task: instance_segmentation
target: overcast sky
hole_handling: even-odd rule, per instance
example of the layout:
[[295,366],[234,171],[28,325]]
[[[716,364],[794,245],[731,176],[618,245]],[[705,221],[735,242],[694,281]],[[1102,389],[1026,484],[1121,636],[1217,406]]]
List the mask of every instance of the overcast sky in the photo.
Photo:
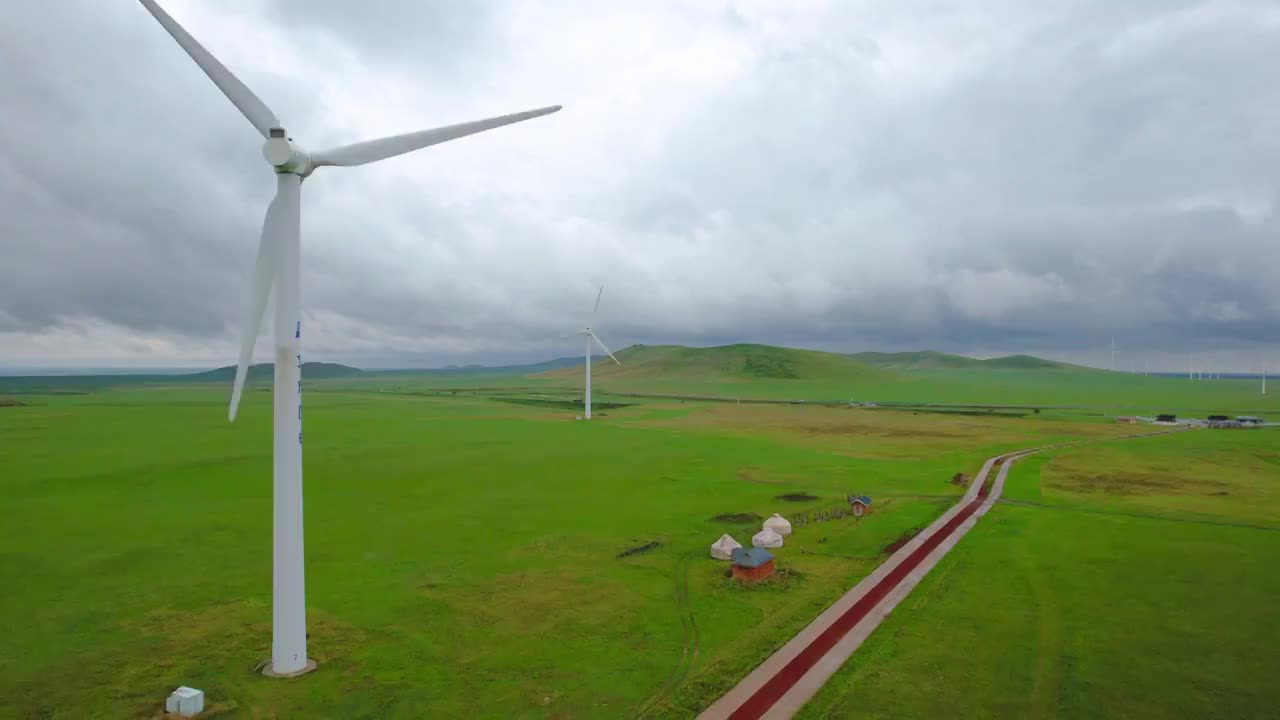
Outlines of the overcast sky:
[[[394,0],[167,0],[170,13],[270,105],[304,147],[321,147],[558,103],[563,112],[361,168],[319,170],[303,184],[304,358],[385,367],[538,360],[581,351],[560,336],[585,324],[598,284],[606,284],[598,326],[609,344],[763,342],[841,351],[938,349],[984,355],[1027,352],[1106,366],[1114,334],[1122,363],[1183,371],[1189,360],[1253,370],[1280,339],[1280,4],[1239,0],[894,0],[425,2]],[[141,6],[134,2],[64,0],[6,6],[0,39],[0,366],[213,366],[234,363],[238,317],[273,180],[258,135]]]

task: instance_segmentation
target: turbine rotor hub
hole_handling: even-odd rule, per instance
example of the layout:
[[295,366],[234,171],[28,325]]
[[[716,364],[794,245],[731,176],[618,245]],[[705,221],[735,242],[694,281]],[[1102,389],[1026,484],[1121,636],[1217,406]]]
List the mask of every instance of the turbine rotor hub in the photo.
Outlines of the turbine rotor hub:
[[283,128],[270,128],[269,136],[263,147],[263,154],[268,163],[272,165],[277,173],[292,173],[305,177],[310,174],[314,166],[308,153],[296,146]]

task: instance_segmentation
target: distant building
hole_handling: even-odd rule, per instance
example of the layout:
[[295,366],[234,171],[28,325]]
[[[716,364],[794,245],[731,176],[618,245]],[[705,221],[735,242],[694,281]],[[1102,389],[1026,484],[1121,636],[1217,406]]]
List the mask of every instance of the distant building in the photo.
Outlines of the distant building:
[[750,549],[738,548],[733,550],[731,557],[733,578],[742,581],[756,581],[764,579],[773,574],[775,565],[773,555],[766,549],[759,547],[754,547]]
[[1140,422],[1139,418],[1135,416],[1118,416],[1114,419],[1119,423],[1132,424],[1136,424]]
[[872,511],[872,500],[869,496],[857,494],[859,495],[849,495],[848,500],[851,512],[856,518],[868,514]]
[[1173,414],[1158,414],[1156,417],[1156,422],[1163,423],[1173,423],[1177,422],[1177,416]]
[[1210,422],[1219,422],[1226,421],[1230,420],[1229,416],[1225,415],[1209,415],[1207,419]]
[[1264,423],[1263,418],[1255,416],[1239,416],[1235,419],[1240,423],[1252,425],[1259,425]]

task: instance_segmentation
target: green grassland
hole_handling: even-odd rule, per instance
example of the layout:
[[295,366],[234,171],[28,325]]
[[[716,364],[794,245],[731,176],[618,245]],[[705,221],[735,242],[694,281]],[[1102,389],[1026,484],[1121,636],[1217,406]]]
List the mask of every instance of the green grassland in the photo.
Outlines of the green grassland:
[[[530,372],[364,373],[327,365],[304,374],[309,649],[320,670],[289,682],[264,679],[251,670],[270,651],[270,384],[264,367],[252,379],[239,420],[226,423],[227,384],[199,378],[5,380],[0,389],[0,717],[153,717],[169,690],[184,683],[206,690],[212,717],[691,717],[882,561],[885,546],[942,513],[963,488],[948,481],[996,453],[1073,438],[1104,440],[1136,429],[1106,421],[1103,410],[1150,402],[1147,413],[1173,406],[1230,412],[1274,411],[1244,382],[1142,378],[1020,358],[972,362],[898,361],[764,347],[636,347],[597,367],[597,420],[579,423],[581,369],[546,362]],[[970,677],[967,659],[997,660],[1037,650],[1107,603],[1134,604],[1126,618],[1132,655],[1156,647],[1172,618],[1182,618],[1197,650],[1242,654],[1222,672],[1246,669],[1254,650],[1239,640],[1273,581],[1260,581],[1224,601],[1204,597],[1194,573],[1219,584],[1273,561],[1278,523],[1272,431],[1193,432],[1029,459],[1011,476],[1005,503],[981,522],[953,556],[968,559],[933,574],[858,658],[912,663],[913,672],[876,668],[882,695],[866,675],[846,674],[812,711],[838,715],[870,687],[876,713],[896,717],[946,707],[947,676]],[[876,497],[878,512],[858,523],[846,518],[800,526],[779,553],[779,577],[747,589],[726,579],[706,549],[723,531],[746,543],[760,522],[737,517],[781,512],[793,517],[838,507],[847,491]],[[1066,404],[1088,411],[989,414],[662,399],[655,394],[821,400],[854,397],[931,403]],[[1065,707],[1084,713],[1109,699],[1047,664],[1045,681],[1072,690]],[[990,589],[1003,643],[1032,642],[1030,651],[977,640],[977,613]],[[1103,641],[1081,630],[1091,644],[1069,656],[1111,672]],[[1021,716],[1016,691],[1006,707],[975,699],[975,714]],[[1039,626],[1024,608],[1055,602],[1064,614]],[[1016,690],[1023,668],[983,670]],[[1231,612],[1218,639],[1204,613]],[[937,637],[969,638],[959,651]]]
[[1280,697],[1273,675],[1280,662],[1280,579],[1272,570],[1280,561],[1280,434],[1271,430],[1199,431],[1136,440],[1090,444],[1024,460],[1009,474],[1005,497],[926,578],[803,710],[804,718],[994,717],[1127,718],[1273,717]]
[[[644,402],[604,413],[591,424],[572,421],[572,410],[497,402],[492,398],[340,391],[318,381],[304,394],[309,631],[319,672],[293,681],[268,681],[250,670],[270,649],[270,393],[250,391],[237,423],[225,422],[226,387],[129,388],[63,396],[23,396],[24,406],[0,408],[0,489],[6,498],[0,519],[0,634],[0,715],[23,717],[129,717],[150,715],[173,687],[186,683],[206,690],[213,711],[236,717],[568,717],[687,716],[716,697],[879,562],[885,545],[936,517],[961,491],[947,482],[955,472],[973,473],[988,453],[1043,441],[1121,433],[1121,426],[1068,419],[948,416],[837,408]],[[783,576],[750,591],[729,582],[705,549],[724,531],[746,543],[759,521],[714,520],[720,514],[800,513],[836,507],[851,489],[880,498],[881,510],[864,521],[834,520],[801,527],[778,555]],[[800,503],[775,499],[793,491],[816,496]],[[659,546],[619,558],[620,553],[653,542]]]

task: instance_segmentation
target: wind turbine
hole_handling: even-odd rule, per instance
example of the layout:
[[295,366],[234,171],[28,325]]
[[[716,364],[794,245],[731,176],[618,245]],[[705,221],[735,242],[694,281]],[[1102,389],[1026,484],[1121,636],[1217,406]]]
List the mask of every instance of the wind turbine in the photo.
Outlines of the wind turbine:
[[592,341],[599,345],[603,351],[620,366],[620,362],[604,344],[594,332],[593,327],[603,291],[603,284],[599,289],[591,317],[591,324],[575,334],[586,337],[585,371],[584,419],[591,420],[591,371]]
[[229,410],[229,418],[234,421],[269,293],[275,288],[274,342],[275,346],[274,380],[272,656],[263,673],[272,676],[294,676],[315,668],[306,653],[306,641],[301,448],[300,315],[300,184],[318,167],[364,165],[483,131],[553,113],[562,108],[556,106],[367,141],[310,153],[295,144],[271,109],[152,0],[138,0],[266,140],[262,151],[277,179],[277,193],[267,210],[253,273],[250,296],[242,314],[240,351]]

